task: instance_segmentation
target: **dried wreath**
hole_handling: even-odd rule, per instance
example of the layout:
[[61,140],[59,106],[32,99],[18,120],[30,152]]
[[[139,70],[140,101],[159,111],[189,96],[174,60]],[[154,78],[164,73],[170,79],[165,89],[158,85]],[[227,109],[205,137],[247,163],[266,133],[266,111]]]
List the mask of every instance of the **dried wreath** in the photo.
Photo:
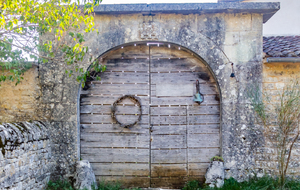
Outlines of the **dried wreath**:
[[[133,95],[125,95],[121,97],[116,100],[113,105],[111,111],[112,109],[112,116],[113,120],[117,123],[121,125],[121,127],[128,128],[132,127],[133,126],[138,123],[141,119],[142,111],[140,100],[139,98]],[[138,118],[135,122],[128,124],[124,124],[119,121],[116,117],[116,110],[117,104],[119,104],[122,100],[127,99],[127,98],[131,100],[139,106],[139,114]]]

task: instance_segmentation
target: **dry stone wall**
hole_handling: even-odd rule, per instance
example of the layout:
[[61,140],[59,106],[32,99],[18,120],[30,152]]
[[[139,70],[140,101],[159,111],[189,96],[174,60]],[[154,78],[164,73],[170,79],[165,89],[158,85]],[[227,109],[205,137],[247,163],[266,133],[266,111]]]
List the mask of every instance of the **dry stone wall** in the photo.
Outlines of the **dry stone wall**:
[[28,190],[39,189],[44,189],[49,180],[51,171],[53,164],[51,160],[51,149],[49,137],[47,131],[46,125],[40,122],[34,121],[32,122],[10,123],[4,123],[0,124],[0,189]]

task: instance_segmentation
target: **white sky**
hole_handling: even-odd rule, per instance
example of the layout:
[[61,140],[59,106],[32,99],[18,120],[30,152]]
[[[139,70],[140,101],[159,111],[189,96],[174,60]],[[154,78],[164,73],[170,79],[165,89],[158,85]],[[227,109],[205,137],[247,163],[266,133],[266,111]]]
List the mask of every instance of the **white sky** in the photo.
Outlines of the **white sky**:
[[133,4],[131,3],[137,4],[146,3],[150,4],[151,3],[217,3],[217,0],[103,0],[101,4]]

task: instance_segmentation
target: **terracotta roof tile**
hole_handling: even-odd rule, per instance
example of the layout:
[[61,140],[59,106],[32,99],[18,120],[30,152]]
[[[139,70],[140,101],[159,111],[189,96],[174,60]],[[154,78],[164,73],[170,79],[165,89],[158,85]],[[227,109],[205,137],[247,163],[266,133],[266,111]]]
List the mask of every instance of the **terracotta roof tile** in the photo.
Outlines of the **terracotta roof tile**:
[[265,53],[267,58],[268,57],[300,57],[300,36],[273,36],[269,37],[263,37],[263,50]]

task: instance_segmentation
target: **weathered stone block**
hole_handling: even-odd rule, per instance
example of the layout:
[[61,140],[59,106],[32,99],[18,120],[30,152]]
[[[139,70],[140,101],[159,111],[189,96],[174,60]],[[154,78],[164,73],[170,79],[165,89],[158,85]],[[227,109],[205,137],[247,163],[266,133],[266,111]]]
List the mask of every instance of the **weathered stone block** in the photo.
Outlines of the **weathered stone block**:
[[75,182],[74,186],[78,189],[82,189],[86,188],[89,190],[91,190],[91,186],[94,185],[96,189],[97,188],[96,179],[95,180],[95,175],[92,168],[90,164],[87,160],[83,160],[81,161],[77,161],[76,170],[75,177],[74,175],[75,181]]
[[207,185],[208,183],[210,187],[215,188],[213,187],[217,187],[219,188],[223,186],[224,182],[224,176],[225,178],[224,169],[224,163],[220,161],[212,161],[205,175],[206,180],[205,182]]
[[252,30],[256,30],[260,32],[264,31],[263,30],[263,18],[261,14],[253,14],[251,15],[252,17]]
[[228,45],[232,46],[230,45],[235,45],[239,43],[240,41],[240,36],[239,32],[226,32],[225,35],[225,39],[223,45]]
[[252,29],[252,21],[251,14],[245,14],[239,13],[241,14],[226,14],[224,19],[226,23],[226,31],[251,31]]

